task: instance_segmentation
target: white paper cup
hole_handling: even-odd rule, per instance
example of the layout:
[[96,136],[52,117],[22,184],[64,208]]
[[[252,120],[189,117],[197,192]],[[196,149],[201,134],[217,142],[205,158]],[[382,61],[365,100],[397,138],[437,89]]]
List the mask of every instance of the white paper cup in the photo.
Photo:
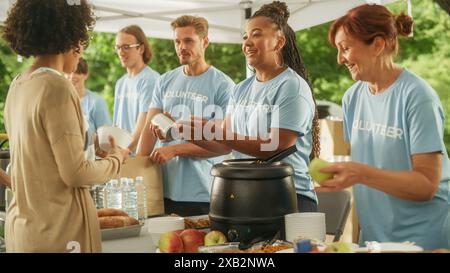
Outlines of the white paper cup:
[[286,240],[292,242],[298,237],[302,237],[312,239],[316,239],[320,241],[325,241],[326,237],[325,213],[314,212],[316,213],[294,213],[285,215],[285,220]]
[[174,123],[175,122],[162,113],[158,113],[152,118],[151,123],[159,128],[163,137],[168,141],[173,140],[172,130],[171,130]]
[[130,133],[120,128],[112,126],[103,126],[99,128],[98,128],[97,132],[99,140],[99,145],[101,149],[107,152],[111,149],[111,147],[108,140],[108,136],[110,135],[114,138],[116,145],[122,148],[128,148],[132,141],[132,137]]
[[148,219],[148,229],[149,233],[164,233],[177,230],[184,229],[185,226],[183,217],[165,216],[161,217],[157,217]]

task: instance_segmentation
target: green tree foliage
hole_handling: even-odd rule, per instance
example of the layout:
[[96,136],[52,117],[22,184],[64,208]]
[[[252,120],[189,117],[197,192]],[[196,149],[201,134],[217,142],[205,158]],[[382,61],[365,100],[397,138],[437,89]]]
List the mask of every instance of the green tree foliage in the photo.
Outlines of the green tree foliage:
[[[413,71],[428,81],[439,94],[446,113],[447,119],[445,124],[447,149],[450,149],[450,97],[448,89],[450,85],[450,34],[450,16],[434,1],[413,0],[414,36],[401,40],[400,51],[397,62]],[[317,98],[332,101],[340,104],[343,93],[354,83],[345,67],[337,64],[336,59],[336,50],[329,45],[327,35],[330,23],[322,25],[301,31],[297,33],[297,40],[314,86],[314,91]],[[88,88],[99,93],[106,99],[112,114],[115,82],[125,73],[114,51],[115,35],[106,33],[93,33],[91,44],[84,54],[90,66],[90,77],[87,84]],[[229,75],[236,83],[245,78],[245,60],[241,50],[241,45],[221,44],[210,44],[205,55],[208,62]],[[17,58],[0,38],[0,131],[4,131],[3,122],[3,111],[6,94],[9,85],[14,76],[25,68],[32,60],[26,60],[22,63],[17,62]],[[179,66],[178,59],[175,53],[173,40],[149,39],[154,52],[154,58],[149,65],[158,72],[164,73]],[[388,6],[396,13],[406,9],[405,1],[401,1]]]
[[433,0],[438,4],[439,4],[440,7],[450,15],[450,0]]

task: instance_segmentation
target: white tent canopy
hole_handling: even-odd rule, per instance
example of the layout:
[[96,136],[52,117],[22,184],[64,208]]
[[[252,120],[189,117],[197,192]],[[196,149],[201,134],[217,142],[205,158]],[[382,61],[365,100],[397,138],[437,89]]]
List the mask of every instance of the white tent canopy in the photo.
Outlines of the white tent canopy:
[[[246,8],[250,14],[257,10],[261,5],[273,2],[265,0],[153,0],[90,0],[94,7],[95,13],[98,18],[95,31],[104,32],[116,32],[123,27],[132,24],[136,24],[142,27],[148,37],[171,39],[173,35],[170,25],[171,21],[181,15],[188,14],[201,16],[206,18],[210,25],[209,35],[211,42],[230,43],[241,43],[242,31],[245,21]],[[291,13],[289,23],[295,31],[321,24],[335,19],[354,7],[366,3],[388,4],[399,0],[286,0]],[[0,23],[5,20],[8,7],[15,0],[0,0]],[[76,4],[80,0],[65,0],[72,4]]]

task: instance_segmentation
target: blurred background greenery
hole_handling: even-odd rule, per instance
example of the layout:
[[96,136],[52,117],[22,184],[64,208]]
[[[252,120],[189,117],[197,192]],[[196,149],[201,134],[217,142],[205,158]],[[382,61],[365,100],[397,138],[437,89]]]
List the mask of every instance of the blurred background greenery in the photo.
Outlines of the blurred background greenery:
[[[413,0],[414,36],[406,39],[401,39],[399,55],[396,62],[413,71],[428,81],[439,95],[447,117],[445,125],[445,142],[448,150],[450,150],[450,78],[450,15],[448,0]],[[313,81],[316,98],[341,104],[341,99],[346,89],[351,86],[353,82],[346,68],[337,64],[336,59],[336,50],[330,46],[327,40],[327,34],[330,24],[328,23],[297,32],[297,40],[307,68]],[[125,73],[113,49],[115,42],[115,34],[105,33],[93,33],[91,43],[84,56],[87,60],[90,67],[90,77],[87,84],[88,88],[100,94],[105,98],[112,114],[115,81]],[[207,58],[208,62],[229,75],[236,83],[244,79],[246,71],[245,61],[240,45],[224,44],[211,44],[207,50]],[[4,41],[0,39],[0,131],[4,133],[3,116],[4,104],[9,84],[13,78],[32,62],[32,59],[20,60],[7,46]],[[151,67],[162,74],[180,65],[179,64],[171,40],[149,38],[154,54],[154,58],[150,64]],[[402,1],[387,6],[396,13],[406,9],[406,4]]]

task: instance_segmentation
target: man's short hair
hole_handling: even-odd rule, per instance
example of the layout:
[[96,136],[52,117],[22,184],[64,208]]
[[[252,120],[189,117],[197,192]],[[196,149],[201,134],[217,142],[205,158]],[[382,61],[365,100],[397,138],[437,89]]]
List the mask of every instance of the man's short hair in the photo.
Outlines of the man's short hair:
[[197,34],[202,38],[208,36],[208,22],[205,18],[196,16],[186,15],[184,15],[177,18],[173,21],[171,23],[173,30],[180,27],[185,27],[190,26],[194,27]]

